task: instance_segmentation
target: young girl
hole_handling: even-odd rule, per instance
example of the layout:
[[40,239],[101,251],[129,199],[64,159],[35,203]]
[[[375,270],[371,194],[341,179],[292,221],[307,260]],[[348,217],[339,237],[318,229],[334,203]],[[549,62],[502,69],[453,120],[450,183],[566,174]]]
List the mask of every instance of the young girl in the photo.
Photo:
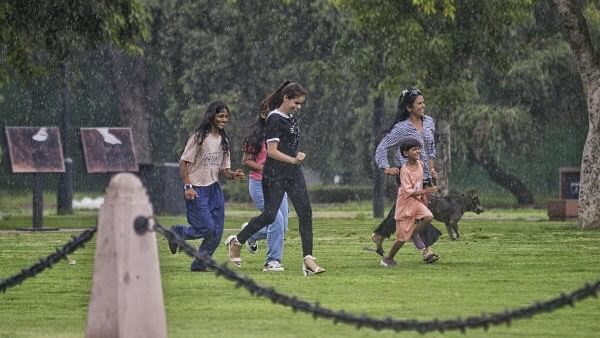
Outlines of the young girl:
[[[250,127],[244,138],[242,147],[244,154],[242,163],[253,171],[249,175],[248,185],[251,197],[259,211],[264,211],[264,195],[262,186],[263,170],[267,156],[267,152],[265,140],[265,129],[266,117],[270,110],[264,101],[261,105],[259,117]],[[256,253],[258,248],[256,241],[267,238],[267,253],[263,272],[277,272],[284,271],[282,263],[284,235],[287,230],[288,222],[288,207],[287,194],[283,195],[275,221],[260,230],[248,239],[248,248],[250,253]]]
[[[398,251],[408,239],[410,239],[419,228],[429,223],[434,218],[431,212],[427,207],[427,203],[424,195],[438,191],[436,187],[430,187],[423,189],[423,162],[420,161],[420,141],[410,138],[401,143],[400,149],[402,156],[406,157],[407,161],[400,169],[400,175],[401,185],[397,195],[395,216],[396,224],[396,236],[397,238],[389,252],[380,262],[380,265],[384,267],[391,267],[395,265],[394,257]],[[437,255],[431,259],[437,259]]]
[[299,229],[303,254],[303,272],[305,276],[325,272],[323,268],[317,265],[316,260],[312,255],[313,244],[312,221],[312,210],[301,165],[306,155],[298,150],[300,137],[298,123],[292,114],[300,109],[305,100],[306,92],[300,84],[284,81],[279,88],[265,99],[266,107],[279,107],[269,113],[266,122],[266,140],[268,157],[264,165],[262,185],[264,194],[265,206],[263,213],[250,220],[249,224],[236,235],[231,236],[227,239],[230,260],[234,265],[241,266],[240,247],[256,232],[274,221],[281,201],[286,192],[293,203],[299,219]]
[[[224,199],[223,192],[218,182],[219,173],[228,179],[241,180],[246,176],[240,168],[235,171],[230,171],[230,158],[229,143],[224,129],[229,117],[229,109],[225,103],[220,101],[215,101],[209,105],[202,121],[193,134],[188,140],[180,160],[180,174],[184,184],[184,195],[186,203],[186,214],[189,225],[175,225],[170,229],[184,239],[191,239],[204,238],[198,250],[211,256],[217,248],[222,237],[224,226]],[[195,259],[191,266],[191,271],[204,272],[208,271],[207,267],[202,261]],[[176,242],[169,241],[169,249],[173,255],[177,252],[178,246]]]

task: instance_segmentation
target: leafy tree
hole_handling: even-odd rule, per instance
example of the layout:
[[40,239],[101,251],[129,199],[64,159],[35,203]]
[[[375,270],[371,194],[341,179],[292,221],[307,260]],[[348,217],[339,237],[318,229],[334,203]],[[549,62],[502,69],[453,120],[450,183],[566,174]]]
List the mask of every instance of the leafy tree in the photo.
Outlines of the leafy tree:
[[[308,153],[307,166],[318,169],[327,179],[338,173],[351,173],[357,171],[348,164],[360,158],[352,133],[338,131],[352,131],[355,121],[354,106],[367,95],[361,91],[362,85],[355,85],[356,79],[349,66],[347,46],[339,43],[348,34],[344,21],[338,10],[324,0],[307,3],[283,1],[263,1],[259,2],[237,1],[222,2],[182,0],[174,3],[166,2],[161,6],[164,29],[158,34],[162,63],[162,72],[168,96],[169,107],[165,115],[179,129],[180,147],[209,101],[219,98],[227,102],[234,113],[228,127],[235,151],[239,151],[239,141],[243,132],[243,125],[256,117],[259,102],[285,79],[296,81],[305,86],[309,93],[308,100],[298,117],[303,131],[303,148]],[[233,160],[240,158],[234,151]]]
[[[358,29],[380,34],[386,43],[381,46],[386,57],[386,76],[383,85],[392,87],[418,85],[427,93],[428,102],[437,121],[439,141],[437,165],[442,179],[438,181],[444,192],[448,189],[447,179],[450,171],[451,137],[451,130],[462,129],[466,135],[472,132],[455,122],[466,105],[478,97],[477,88],[472,85],[477,72],[488,67],[505,67],[508,54],[512,53],[511,44],[514,31],[509,28],[511,24],[523,20],[522,8],[529,6],[530,2],[484,1],[368,1],[338,0],[337,4],[343,8],[351,11]],[[497,183],[514,193],[527,189],[522,183],[519,190],[512,189],[512,184],[516,177],[505,175],[491,175],[491,179],[498,178]],[[481,165],[494,172],[505,171],[501,166],[489,165],[491,161],[480,161]],[[462,143],[466,147],[474,149],[486,144],[488,137],[483,137],[484,143],[469,142]],[[530,194],[519,200],[523,203],[533,202]],[[491,129],[498,128],[494,125],[487,125]],[[500,111],[493,108],[487,112]]]
[[144,13],[142,5],[136,0],[86,1],[81,2],[57,1],[7,0],[0,3],[0,45],[5,59],[0,70],[0,84],[8,81],[8,70],[13,69],[25,78],[38,74],[48,67],[62,66],[63,62],[68,60],[77,47],[84,49],[96,47],[106,43],[112,43],[129,50],[138,50],[136,43],[147,34],[144,23]]

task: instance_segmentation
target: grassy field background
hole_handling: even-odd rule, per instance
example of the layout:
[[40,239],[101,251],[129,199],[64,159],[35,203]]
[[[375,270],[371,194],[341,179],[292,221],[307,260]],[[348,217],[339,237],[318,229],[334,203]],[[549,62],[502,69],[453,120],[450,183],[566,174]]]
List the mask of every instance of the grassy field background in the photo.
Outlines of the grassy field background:
[[[371,218],[370,203],[351,204],[314,206],[315,255],[328,272],[308,278],[302,277],[300,247],[296,218],[292,216],[285,244],[284,272],[268,274],[261,271],[265,252],[262,244],[258,255],[243,254],[243,267],[236,270],[264,285],[311,302],[319,302],[323,307],[382,318],[409,319],[454,319],[514,309],[558,296],[562,292],[569,292],[600,277],[600,231],[578,231],[574,222],[549,222],[544,209],[491,209],[478,216],[468,212],[461,222],[462,240],[449,242],[444,225],[435,223],[445,233],[434,247],[442,258],[434,265],[425,265],[412,245],[405,246],[397,256],[399,267],[387,270],[378,266],[378,256],[361,248],[371,244],[368,237],[379,220]],[[375,331],[367,328],[359,329],[310,316],[250,295],[246,290],[236,288],[234,284],[211,273],[193,273],[188,270],[192,259],[182,254],[170,255],[164,238],[157,237],[169,337],[398,337],[422,336],[415,332]],[[84,337],[95,247],[95,239],[62,262],[0,295],[0,337]],[[596,337],[600,328],[600,300],[592,298],[570,307],[513,322],[512,326],[493,326],[486,332],[480,328],[465,332],[427,333],[431,337]],[[0,277],[5,278],[33,264],[67,242],[76,232],[31,233],[13,230],[17,227],[31,227],[31,217],[24,207],[22,212],[3,211],[0,226]],[[48,209],[44,217],[44,226],[79,229],[94,226],[96,211],[77,211],[74,215],[58,216]],[[246,205],[228,205],[225,235],[233,233],[243,221],[257,213]],[[185,221],[184,217],[158,217],[163,226]],[[213,257],[220,262],[226,261],[227,251],[222,244]]]

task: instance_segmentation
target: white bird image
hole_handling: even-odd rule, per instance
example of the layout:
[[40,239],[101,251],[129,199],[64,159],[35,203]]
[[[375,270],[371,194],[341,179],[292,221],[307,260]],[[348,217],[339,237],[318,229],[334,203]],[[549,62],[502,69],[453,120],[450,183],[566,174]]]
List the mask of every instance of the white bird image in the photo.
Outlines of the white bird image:
[[38,132],[34,135],[32,137],[33,140],[39,142],[43,142],[47,140],[49,135],[48,134],[47,129],[49,129],[45,127],[41,127]]
[[109,144],[113,145],[122,144],[122,142],[114,135],[109,132],[109,128],[96,128],[98,132],[102,135],[103,139],[103,141]]

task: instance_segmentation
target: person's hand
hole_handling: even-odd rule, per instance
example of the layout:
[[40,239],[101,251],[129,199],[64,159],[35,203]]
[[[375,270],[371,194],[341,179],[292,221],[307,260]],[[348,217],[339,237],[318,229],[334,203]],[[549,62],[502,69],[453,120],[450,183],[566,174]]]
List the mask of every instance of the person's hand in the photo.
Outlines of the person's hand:
[[184,195],[185,199],[192,200],[193,200],[197,197],[197,193],[194,188],[189,188],[184,191]]
[[298,152],[295,158],[296,162],[295,164],[300,165],[305,158],[306,156],[306,154],[302,152]]
[[234,171],[232,177],[233,180],[241,180],[245,179],[245,174],[242,169],[238,169]]
[[431,169],[430,171],[432,178],[436,179],[438,178],[438,174],[436,170],[432,168]]
[[389,175],[395,176],[400,174],[400,169],[396,167],[389,167],[391,168],[386,168],[383,170],[384,174]]
[[429,194],[438,192],[438,188],[434,186],[435,187],[429,187],[425,188],[426,193]]

